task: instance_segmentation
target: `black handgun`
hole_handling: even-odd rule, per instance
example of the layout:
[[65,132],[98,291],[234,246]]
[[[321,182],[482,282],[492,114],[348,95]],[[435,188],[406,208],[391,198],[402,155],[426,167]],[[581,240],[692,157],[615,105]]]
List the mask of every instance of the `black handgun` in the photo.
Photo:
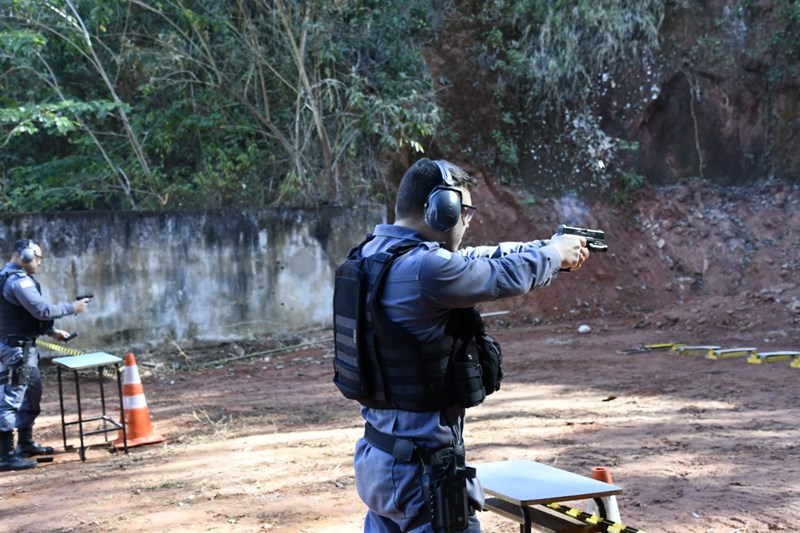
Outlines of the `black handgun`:
[[590,251],[603,253],[607,251],[608,247],[604,241],[604,231],[600,230],[588,229],[568,226],[563,224],[558,226],[557,231],[557,235],[561,235],[565,234],[581,236],[586,238],[587,246]]
[[[76,296],[76,301],[80,301],[86,299],[90,299],[94,297],[93,293],[87,293],[80,295]],[[63,340],[64,343],[67,343],[75,338],[80,334],[76,331],[65,338]]]

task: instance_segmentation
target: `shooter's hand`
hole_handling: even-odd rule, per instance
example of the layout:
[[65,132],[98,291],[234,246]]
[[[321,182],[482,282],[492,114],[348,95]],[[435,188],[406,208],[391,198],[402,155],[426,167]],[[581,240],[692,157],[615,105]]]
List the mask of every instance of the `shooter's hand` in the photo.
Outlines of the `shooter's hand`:
[[78,300],[73,303],[74,313],[76,315],[85,312],[88,308],[89,298],[83,298],[85,299]]
[[563,234],[561,235],[555,235],[550,239],[549,244],[554,245],[559,252],[562,258],[561,269],[572,271],[578,270],[589,256],[589,252],[587,245],[586,238],[574,235]]
[[70,336],[70,333],[66,331],[57,329],[54,329],[50,335],[53,338],[60,341],[64,341],[66,338]]

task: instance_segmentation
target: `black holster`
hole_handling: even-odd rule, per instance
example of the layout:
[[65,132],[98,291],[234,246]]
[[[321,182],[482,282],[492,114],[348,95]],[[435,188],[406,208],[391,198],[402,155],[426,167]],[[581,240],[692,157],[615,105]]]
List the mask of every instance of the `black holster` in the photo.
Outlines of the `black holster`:
[[11,386],[26,386],[29,384],[31,376],[31,371],[32,367],[28,365],[24,358],[8,368],[8,372],[7,376],[8,382]]
[[463,446],[450,448],[446,448],[431,454],[430,465],[426,465],[425,482],[430,504],[431,522],[434,530],[438,532],[446,532],[463,531],[469,527],[469,518],[471,514],[467,488],[467,480],[476,478],[476,469],[465,466],[465,452]]

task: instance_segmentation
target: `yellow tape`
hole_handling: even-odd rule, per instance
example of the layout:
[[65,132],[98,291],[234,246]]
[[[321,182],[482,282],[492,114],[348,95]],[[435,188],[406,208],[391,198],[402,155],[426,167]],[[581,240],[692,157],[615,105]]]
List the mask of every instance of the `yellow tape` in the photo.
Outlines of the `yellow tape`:
[[84,355],[84,352],[83,352],[69,348],[37,339],[36,341],[36,345],[39,346],[70,355]]
[[584,522],[591,525],[597,525],[601,523],[603,519],[599,516],[595,515],[591,515],[590,517],[583,519]]
[[684,345],[681,343],[657,343],[655,344],[648,344],[644,345],[644,349],[645,348],[653,350],[666,349],[674,350],[678,347]]
[[547,503],[547,507],[572,517],[589,525],[601,525],[603,531],[610,533],[647,533],[646,531],[605,519],[597,515],[587,513],[578,509],[568,507],[558,503]]

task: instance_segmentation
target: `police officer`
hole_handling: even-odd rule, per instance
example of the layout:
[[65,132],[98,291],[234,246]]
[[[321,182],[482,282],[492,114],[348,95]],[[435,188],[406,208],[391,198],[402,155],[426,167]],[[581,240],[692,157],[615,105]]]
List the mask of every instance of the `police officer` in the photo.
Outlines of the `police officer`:
[[[397,191],[394,225],[377,225],[372,235],[350,255],[369,269],[363,302],[372,321],[361,324],[347,318],[348,302],[358,298],[357,291],[344,290],[339,272],[334,299],[334,326],[336,331],[335,382],[347,397],[360,400],[366,435],[356,443],[354,462],[357,491],[368,508],[364,526],[365,532],[481,531],[474,511],[483,507],[483,493],[473,470],[465,467],[463,433],[465,409],[485,397],[459,393],[463,386],[451,383],[459,373],[451,371],[456,360],[472,360],[464,355],[468,343],[450,335],[456,314],[483,302],[515,296],[549,284],[559,269],[578,270],[589,255],[584,237],[557,235],[546,241],[505,242],[498,245],[460,249],[461,240],[475,211],[471,191],[477,182],[463,170],[448,162],[421,159],[407,170]],[[364,358],[380,369],[365,378],[346,366],[347,360],[358,366],[357,350],[350,352],[356,359],[347,357],[354,344],[361,347]],[[436,466],[447,468],[456,475],[443,482]],[[373,381],[359,397],[359,379]],[[374,263],[389,263],[388,271],[382,276]],[[397,326],[411,336],[407,343]],[[469,507],[462,499],[457,490],[463,490]],[[378,299],[375,307],[369,307],[371,297]]]
[[[87,310],[88,299],[56,305],[47,303],[42,297],[40,285],[33,277],[43,260],[41,247],[31,240],[26,239],[15,242],[10,261],[0,273],[0,472],[32,468],[38,463],[26,460],[29,456],[52,454],[54,449],[39,444],[33,439],[32,430],[35,418],[39,415],[42,392],[42,382],[38,366],[39,356],[35,343],[37,337],[45,333],[58,340],[63,340],[69,336],[68,332],[54,328],[54,319],[69,315],[77,315]],[[18,429],[19,445],[14,448],[13,428]]]

